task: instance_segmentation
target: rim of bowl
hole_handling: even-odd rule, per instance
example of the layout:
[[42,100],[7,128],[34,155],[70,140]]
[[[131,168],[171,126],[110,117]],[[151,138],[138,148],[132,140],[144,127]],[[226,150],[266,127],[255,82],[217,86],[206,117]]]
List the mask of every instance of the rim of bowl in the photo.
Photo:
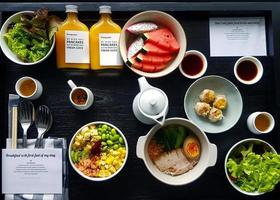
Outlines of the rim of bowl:
[[[55,44],[55,34],[54,37],[52,39],[51,46],[47,54],[39,60],[35,62],[32,62],[26,63],[22,61],[18,61],[11,57],[9,53],[3,50],[2,43],[7,43],[6,42],[5,39],[3,38],[4,30],[3,29],[5,25],[10,24],[11,19],[19,15],[29,13],[33,13],[36,11],[20,11],[10,16],[3,24],[0,31],[0,46],[2,51],[9,60],[17,64],[22,65],[28,66],[30,65],[34,65],[39,63],[43,61],[47,58],[49,57],[49,56],[52,52],[54,48]],[[7,46],[10,50],[13,55],[18,56],[9,48],[7,44],[6,44]]]
[[[155,174],[153,172],[150,168],[150,166],[146,160],[151,158],[146,158],[146,156],[145,156],[147,153],[145,150],[145,148],[146,144],[144,147],[144,152],[146,152],[144,156],[143,160],[146,167],[150,173],[151,174],[158,180],[161,182],[171,186],[180,186],[189,184],[195,181],[200,177],[201,177],[208,167],[211,167],[207,165],[204,166],[204,167],[200,174],[198,174],[196,178],[191,181],[187,183],[173,183],[163,180]],[[191,124],[197,128],[202,134],[206,141],[209,146],[211,144],[205,132],[198,126],[193,122],[187,119],[178,117],[172,117],[174,118],[169,118],[165,120],[165,122],[180,121],[186,123],[186,122]],[[153,126],[144,137],[146,137],[145,144],[148,142],[148,138],[152,139],[151,138],[162,126],[158,124],[157,124]],[[184,172],[187,173],[189,172]],[[162,171],[161,173],[163,173]],[[180,176],[179,174],[178,176]]]
[[191,87],[192,87],[199,81],[203,79],[212,78],[219,78],[224,80],[230,84],[236,89],[239,94],[241,101],[241,111],[235,122],[230,126],[226,129],[225,130],[211,131],[207,131],[205,130],[201,127],[202,130],[208,133],[214,134],[221,133],[225,132],[235,126],[235,125],[239,120],[242,114],[243,108],[243,100],[240,91],[238,89],[232,82],[225,78],[221,76],[215,75],[209,75],[200,78],[193,82],[188,88],[185,94],[184,101],[184,109],[185,113],[189,120],[193,122],[190,117],[190,116],[187,111],[186,102],[185,104],[187,96],[190,92]]
[[[183,38],[182,36],[183,42],[183,48],[180,45],[180,49],[177,55],[174,59],[176,59],[180,52],[182,48],[183,52],[184,52],[181,60],[178,64],[178,65],[173,67],[173,69],[168,72],[167,73],[165,70],[170,67],[171,66],[169,66],[162,70],[158,72],[148,73],[150,72],[144,72],[142,71],[129,66],[127,66],[126,61],[127,57],[125,53],[121,50],[120,51],[123,62],[124,60],[124,65],[125,65],[131,70],[135,73],[141,76],[143,76],[149,78],[157,78],[165,76],[171,73],[176,69],[178,68],[184,57],[186,51],[187,45],[187,41],[186,34],[182,26],[179,22],[177,22],[179,21],[169,14],[165,12],[157,10],[148,10],[136,14],[129,19],[125,24],[122,29],[120,36],[119,44],[124,36],[126,31],[125,28],[130,21],[133,20],[138,17],[144,15],[148,15],[152,13],[156,13],[160,15],[164,15],[165,17],[169,18],[175,23],[179,30],[179,32],[182,32],[183,34]],[[174,62],[174,60],[171,62],[170,63]],[[165,73],[163,73],[164,71],[165,71]]]
[[[122,131],[112,124],[108,122],[102,121],[93,121],[95,122],[91,122],[84,125],[76,131],[74,135],[73,135],[69,144],[68,151],[68,156],[70,163],[72,167],[79,175],[88,180],[93,181],[99,182],[108,180],[116,176],[122,170],[125,165],[127,161],[128,155],[128,144],[126,138],[122,132]],[[71,148],[74,140],[77,134],[84,128],[91,125],[95,125],[98,124],[104,124],[108,125],[117,130],[117,132],[121,135],[124,140],[126,149],[126,155],[123,163],[121,167],[114,173],[110,176],[106,177],[91,177],[87,176],[84,174],[79,170],[76,167],[72,161],[71,156]]]
[[240,192],[241,193],[245,194],[249,196],[256,196],[261,195],[267,193],[265,192],[257,192],[259,191],[252,192],[248,192],[244,191],[231,181],[229,177],[228,171],[226,165],[227,162],[229,158],[230,153],[238,146],[243,143],[250,142],[260,142],[265,144],[269,147],[271,148],[272,152],[277,153],[277,152],[273,146],[267,142],[263,140],[256,138],[246,138],[248,139],[244,139],[234,144],[228,151],[225,157],[224,164],[224,168],[227,179],[233,188]]

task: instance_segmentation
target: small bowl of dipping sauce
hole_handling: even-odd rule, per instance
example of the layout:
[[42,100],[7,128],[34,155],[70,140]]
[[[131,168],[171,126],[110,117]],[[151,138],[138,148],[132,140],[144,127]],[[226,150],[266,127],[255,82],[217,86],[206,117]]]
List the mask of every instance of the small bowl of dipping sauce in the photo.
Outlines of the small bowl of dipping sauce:
[[242,83],[247,85],[251,85],[257,83],[261,78],[263,74],[263,67],[261,63],[257,58],[250,56],[246,56],[239,58],[236,62],[234,66],[234,73],[236,78]]
[[249,130],[253,133],[258,134],[264,134],[268,133],[272,131],[275,125],[275,121],[273,117],[270,113],[266,112],[253,112],[247,119],[247,126]]
[[185,53],[185,57],[184,58],[179,66],[179,69],[182,74],[186,77],[192,79],[196,79],[201,77],[202,76],[203,76],[207,69],[208,64],[207,61],[206,57],[200,52],[196,50],[190,50]]

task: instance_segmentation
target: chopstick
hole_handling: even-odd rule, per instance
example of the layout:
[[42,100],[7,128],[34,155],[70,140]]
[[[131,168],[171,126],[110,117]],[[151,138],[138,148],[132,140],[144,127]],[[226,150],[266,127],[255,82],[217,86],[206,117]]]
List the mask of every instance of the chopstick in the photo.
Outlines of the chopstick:
[[14,107],[16,106],[12,107],[12,149],[16,149],[17,147],[17,128],[18,122],[17,124],[18,120],[18,107]]

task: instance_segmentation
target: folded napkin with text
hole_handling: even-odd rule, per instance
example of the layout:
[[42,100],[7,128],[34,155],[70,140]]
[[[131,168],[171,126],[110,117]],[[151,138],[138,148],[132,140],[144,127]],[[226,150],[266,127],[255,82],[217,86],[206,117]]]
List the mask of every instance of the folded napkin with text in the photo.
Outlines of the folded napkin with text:
[[[58,148],[62,149],[62,164],[63,162],[62,168],[63,176],[62,180],[63,180],[62,186],[63,186],[62,190],[62,194],[6,194],[5,196],[5,200],[67,200],[69,199],[68,192],[68,168],[66,159],[67,151],[67,144],[66,139],[62,138],[48,138],[43,140],[43,144],[45,149],[54,149]],[[28,139],[27,144],[27,149],[34,149],[36,139]],[[7,148],[11,148],[11,138],[7,139],[6,143]],[[18,146],[17,146],[19,149],[22,148],[22,140],[18,138]]]

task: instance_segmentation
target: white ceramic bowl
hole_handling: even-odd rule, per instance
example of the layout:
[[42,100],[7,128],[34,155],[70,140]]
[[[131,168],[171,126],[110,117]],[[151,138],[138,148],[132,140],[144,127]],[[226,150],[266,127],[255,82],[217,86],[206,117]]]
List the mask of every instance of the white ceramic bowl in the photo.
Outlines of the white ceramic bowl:
[[7,29],[10,23],[11,24],[12,22],[16,22],[20,20],[20,15],[25,14],[30,14],[35,12],[33,11],[24,11],[16,13],[8,18],[4,23],[1,29],[0,34],[0,45],[3,52],[9,60],[20,65],[34,65],[40,63],[48,58],[52,51],[53,51],[55,44],[55,37],[53,38],[51,46],[48,53],[42,58],[39,60],[35,62],[30,63],[24,62],[18,58],[16,54],[11,51],[6,42],[3,35],[7,32]]
[[199,51],[195,50],[188,50],[185,54],[184,58],[189,55],[195,55],[197,56],[202,60],[203,64],[202,70],[197,74],[192,76],[193,75],[186,74],[183,69],[182,64],[182,62],[179,66],[179,69],[183,76],[185,76],[187,78],[191,79],[195,79],[199,78],[204,75],[207,69],[208,65],[207,59],[206,58],[204,54]]
[[229,174],[227,169],[226,164],[229,158],[229,157],[234,150],[240,145],[253,142],[254,143],[263,143],[267,148],[271,149],[272,152],[277,153],[275,149],[268,143],[262,140],[255,138],[249,138],[240,141],[233,145],[228,152],[225,158],[224,167],[226,176],[229,182],[233,187],[234,188],[241,193],[245,194],[246,195],[252,196],[256,196],[264,194],[263,192],[247,192],[242,190],[230,179]]
[[[68,149],[68,155],[70,163],[73,168],[79,175],[88,180],[93,181],[105,181],[114,177],[121,171],[126,163],[128,155],[128,144],[126,139],[123,133],[115,126],[107,122],[101,121],[95,121],[97,122],[92,122],[85,125],[78,130],[73,136],[70,142]],[[120,134],[124,141],[126,150],[126,155],[122,166],[113,174],[111,176],[102,178],[103,177],[91,177],[87,176],[84,174],[79,170],[76,167],[72,161],[71,156],[71,148],[75,138],[78,133],[84,128],[91,125],[97,125],[100,124],[105,124],[113,128]]]
[[194,181],[200,177],[208,167],[216,165],[217,155],[217,148],[215,144],[210,143],[206,135],[200,128],[190,121],[186,119],[182,118],[170,118],[165,121],[164,126],[172,124],[176,124],[184,126],[193,132],[198,138],[200,142],[201,148],[201,155],[199,161],[195,167],[191,170],[183,174],[176,176],[172,176],[165,174],[158,169],[155,165],[150,158],[148,154],[148,145],[150,141],[153,136],[158,130],[162,128],[159,124],[155,125],[148,133],[146,136],[139,137],[137,144],[136,151],[137,157],[143,159],[146,166],[152,175],[160,181],[166,184],[176,186],[188,184]]
[[[246,56],[239,58],[236,62],[234,66],[234,74],[237,80],[244,84],[249,85],[255,84],[256,83],[262,78],[263,72],[263,68],[262,64],[256,57],[250,56]],[[253,62],[256,66],[258,71],[256,77],[253,79],[249,81],[244,80],[240,78],[237,72],[237,69],[238,65],[243,61],[249,61]]]
[[166,68],[161,71],[153,73],[144,72],[140,70],[136,69],[132,67],[129,67],[132,71],[139,75],[151,78],[155,78],[165,76],[173,71],[179,66],[185,55],[186,49],[187,44],[186,37],[184,30],[180,24],[175,18],[168,14],[164,12],[153,10],[145,11],[137,14],[128,20],[121,31],[119,43],[121,56],[124,62],[128,61],[127,60],[127,51],[130,37],[132,38],[131,34],[125,30],[131,25],[140,22],[149,21],[161,25],[170,29],[174,35],[180,45],[180,49],[175,58],[170,62]]

